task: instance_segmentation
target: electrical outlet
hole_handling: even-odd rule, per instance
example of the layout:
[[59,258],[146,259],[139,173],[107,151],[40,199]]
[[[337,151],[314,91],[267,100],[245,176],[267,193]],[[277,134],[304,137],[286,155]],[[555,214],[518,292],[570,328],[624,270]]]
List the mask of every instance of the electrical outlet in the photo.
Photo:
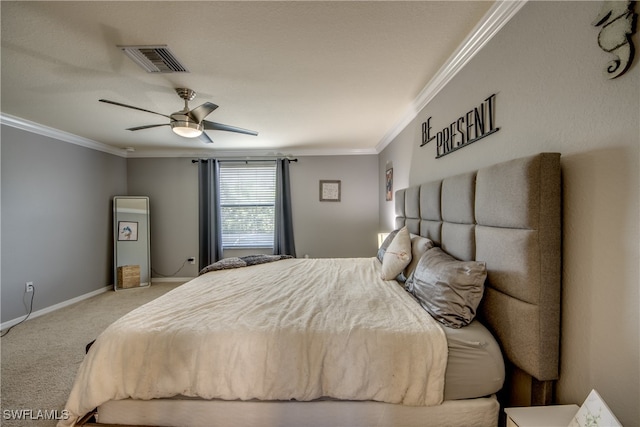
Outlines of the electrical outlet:
[[195,257],[188,257],[187,260],[189,263],[193,265],[194,263],[195,265]]
[[34,291],[34,287],[33,282],[26,282],[25,285],[25,291],[26,293],[30,293]]

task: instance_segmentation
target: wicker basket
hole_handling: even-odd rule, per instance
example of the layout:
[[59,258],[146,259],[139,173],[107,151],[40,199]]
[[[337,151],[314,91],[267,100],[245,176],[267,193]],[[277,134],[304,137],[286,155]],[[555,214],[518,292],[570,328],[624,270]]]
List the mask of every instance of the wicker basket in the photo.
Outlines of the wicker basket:
[[117,268],[117,279],[118,287],[125,288],[140,287],[140,265],[125,265]]

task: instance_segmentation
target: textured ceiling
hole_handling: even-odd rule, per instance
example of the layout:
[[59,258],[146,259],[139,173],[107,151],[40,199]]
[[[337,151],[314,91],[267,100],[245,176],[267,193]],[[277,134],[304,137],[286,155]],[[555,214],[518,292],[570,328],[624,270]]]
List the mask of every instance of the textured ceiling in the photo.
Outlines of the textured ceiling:
[[[118,148],[133,147],[139,155],[210,153],[222,150],[303,154],[372,153],[388,132],[401,120],[416,98],[485,15],[493,2],[465,1],[331,1],[131,2],[58,2],[1,2],[1,110],[4,115],[19,118]],[[218,131],[207,131],[214,144],[178,137],[165,127],[130,132],[124,128],[167,122],[164,117],[97,102],[100,97],[165,114],[180,110],[184,103],[173,91],[177,86],[195,89],[197,96],[190,104],[192,108],[208,100],[220,106],[206,119],[260,132],[257,137]],[[147,73],[119,50],[116,45],[151,45],[166,44],[190,72],[169,74]]]

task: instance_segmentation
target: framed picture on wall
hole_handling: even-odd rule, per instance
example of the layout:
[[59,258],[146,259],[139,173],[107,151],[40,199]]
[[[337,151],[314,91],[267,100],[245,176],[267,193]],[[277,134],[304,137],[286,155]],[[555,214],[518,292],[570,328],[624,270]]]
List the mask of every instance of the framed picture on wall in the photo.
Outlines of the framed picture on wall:
[[392,201],[393,199],[393,168],[391,168],[386,170],[385,178],[386,184],[385,186],[386,190],[386,201]]
[[319,201],[327,201],[340,202],[341,198],[341,180],[320,180],[319,197]]
[[118,221],[118,241],[138,241],[138,222],[126,221]]

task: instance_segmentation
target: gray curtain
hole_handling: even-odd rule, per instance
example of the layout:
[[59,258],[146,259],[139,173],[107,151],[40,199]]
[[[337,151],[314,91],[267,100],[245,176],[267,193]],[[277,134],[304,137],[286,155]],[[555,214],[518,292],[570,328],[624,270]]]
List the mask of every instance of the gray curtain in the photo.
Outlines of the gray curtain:
[[275,212],[274,254],[279,255],[289,255],[296,256],[293,230],[293,223],[291,203],[290,181],[289,166],[290,161],[287,159],[276,159],[276,189]]
[[199,266],[200,270],[212,263],[221,259],[223,253],[222,244],[220,207],[219,184],[219,161],[215,159],[199,160]]

